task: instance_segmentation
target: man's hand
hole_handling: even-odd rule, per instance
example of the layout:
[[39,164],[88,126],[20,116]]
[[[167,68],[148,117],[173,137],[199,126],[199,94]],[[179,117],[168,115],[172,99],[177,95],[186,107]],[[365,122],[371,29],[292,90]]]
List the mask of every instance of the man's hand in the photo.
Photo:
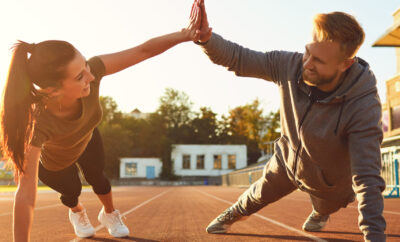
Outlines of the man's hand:
[[199,41],[205,43],[203,42],[207,42],[211,37],[212,33],[212,28],[209,27],[208,19],[207,18],[207,14],[205,8],[204,0],[198,0],[200,6],[201,18],[200,30],[199,37]]
[[188,39],[189,39],[195,42],[199,41],[200,37],[201,14],[200,6],[200,2],[199,0],[195,0],[192,5],[191,11],[189,19],[189,25],[185,28],[182,29],[182,32],[184,32]]

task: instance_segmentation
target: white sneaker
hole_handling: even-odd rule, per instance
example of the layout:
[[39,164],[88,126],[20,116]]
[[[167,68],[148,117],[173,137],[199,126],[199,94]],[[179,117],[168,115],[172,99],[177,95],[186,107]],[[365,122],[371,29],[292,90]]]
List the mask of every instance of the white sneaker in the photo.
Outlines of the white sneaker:
[[117,209],[111,213],[106,213],[104,210],[104,206],[99,213],[98,218],[99,222],[104,226],[106,227],[110,235],[114,237],[125,237],[129,235],[129,230],[125,224],[122,221],[120,213]]
[[77,213],[72,212],[70,208],[69,210],[69,219],[74,229],[75,233],[78,237],[86,238],[87,237],[91,237],[95,235],[95,230],[91,224],[86,213],[85,209],[80,212],[75,212]]

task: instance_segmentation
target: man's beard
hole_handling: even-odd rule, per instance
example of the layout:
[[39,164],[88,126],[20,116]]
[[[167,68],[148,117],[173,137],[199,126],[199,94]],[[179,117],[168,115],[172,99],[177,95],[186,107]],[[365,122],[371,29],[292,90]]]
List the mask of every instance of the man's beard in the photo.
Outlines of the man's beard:
[[307,82],[308,85],[317,86],[323,85],[324,84],[328,84],[330,83],[336,78],[337,74],[337,73],[329,77],[321,77],[319,74],[318,76],[313,78],[309,78],[307,74],[305,74],[305,70],[303,70],[302,74],[303,80]]

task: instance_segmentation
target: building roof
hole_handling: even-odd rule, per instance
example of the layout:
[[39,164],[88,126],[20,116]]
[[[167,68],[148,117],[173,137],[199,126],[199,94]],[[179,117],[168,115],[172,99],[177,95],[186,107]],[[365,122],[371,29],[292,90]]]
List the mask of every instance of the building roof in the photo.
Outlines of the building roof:
[[139,109],[135,108],[135,109],[130,112],[133,113],[139,113],[140,115],[141,111]]
[[400,8],[398,8],[393,14],[394,20],[394,24],[387,29],[385,33],[378,39],[375,42],[372,46],[375,47],[399,47],[400,45]]
[[376,40],[372,46],[375,47],[400,47],[400,21],[396,21],[378,40]]

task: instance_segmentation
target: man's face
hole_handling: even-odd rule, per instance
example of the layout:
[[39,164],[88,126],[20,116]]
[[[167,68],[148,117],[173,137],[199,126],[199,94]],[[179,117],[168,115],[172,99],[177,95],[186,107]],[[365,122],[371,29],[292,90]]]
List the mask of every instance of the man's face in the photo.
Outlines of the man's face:
[[314,41],[305,46],[305,52],[303,58],[303,71],[302,75],[305,83],[310,86],[315,86],[322,90],[328,92],[335,89],[339,84],[339,80],[341,75],[347,68],[343,68],[345,64],[345,59],[342,51],[338,42],[332,41],[324,41],[320,42]]

